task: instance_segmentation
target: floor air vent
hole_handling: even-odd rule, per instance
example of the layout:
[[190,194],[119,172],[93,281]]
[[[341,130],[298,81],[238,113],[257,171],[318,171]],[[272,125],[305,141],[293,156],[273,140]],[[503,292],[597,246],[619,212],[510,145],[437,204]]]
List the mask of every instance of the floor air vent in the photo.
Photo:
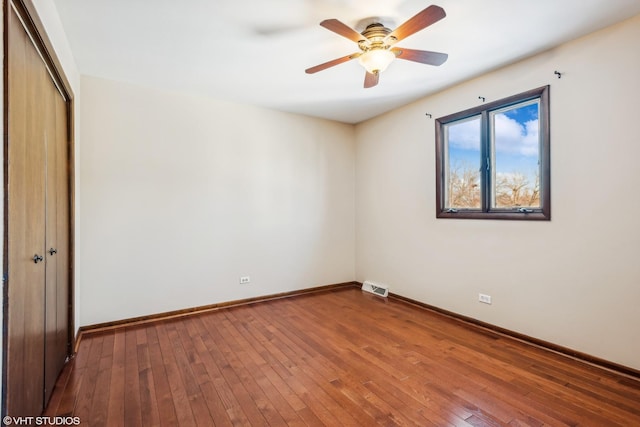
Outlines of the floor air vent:
[[388,296],[388,286],[380,284],[375,283],[370,281],[365,281],[362,286],[362,290],[368,292],[372,293],[379,296],[386,297]]

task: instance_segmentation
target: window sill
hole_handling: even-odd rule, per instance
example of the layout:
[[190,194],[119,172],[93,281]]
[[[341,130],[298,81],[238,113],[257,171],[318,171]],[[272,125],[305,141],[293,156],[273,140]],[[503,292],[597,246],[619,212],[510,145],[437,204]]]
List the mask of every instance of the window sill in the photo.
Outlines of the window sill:
[[551,221],[550,215],[540,211],[536,211],[528,213],[507,211],[478,212],[461,210],[456,212],[436,211],[436,218],[467,219],[476,219],[515,220]]

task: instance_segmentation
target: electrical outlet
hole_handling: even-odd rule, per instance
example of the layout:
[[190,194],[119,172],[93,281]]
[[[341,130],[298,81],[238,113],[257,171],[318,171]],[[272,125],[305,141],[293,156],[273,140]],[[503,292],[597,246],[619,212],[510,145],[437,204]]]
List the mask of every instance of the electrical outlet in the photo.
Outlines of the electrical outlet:
[[489,295],[484,294],[480,293],[478,298],[479,302],[487,304],[491,304],[491,296]]
[[245,284],[250,283],[250,276],[244,276],[240,277],[240,284]]

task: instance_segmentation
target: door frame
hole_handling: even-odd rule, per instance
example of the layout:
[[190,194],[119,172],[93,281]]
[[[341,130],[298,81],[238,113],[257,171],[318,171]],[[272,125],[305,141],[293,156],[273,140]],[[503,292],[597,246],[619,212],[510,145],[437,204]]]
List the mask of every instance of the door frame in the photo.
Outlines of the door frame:
[[15,10],[43,60],[52,79],[65,100],[67,116],[68,171],[69,217],[69,239],[68,246],[69,272],[68,276],[69,304],[67,314],[68,318],[67,357],[74,355],[76,343],[75,330],[75,302],[74,298],[75,270],[75,160],[74,148],[75,144],[74,133],[74,95],[61,63],[57,55],[34,6],[34,0],[3,0],[3,50],[4,54],[3,69],[3,192],[3,239],[2,280],[3,284],[2,365],[2,387],[1,408],[2,416],[6,416],[6,392],[8,367],[7,362],[8,340],[8,290],[10,286],[8,274],[9,269],[8,260],[9,249],[8,242],[8,202],[10,195],[8,191],[8,134],[9,116],[8,63],[9,13],[11,9]]

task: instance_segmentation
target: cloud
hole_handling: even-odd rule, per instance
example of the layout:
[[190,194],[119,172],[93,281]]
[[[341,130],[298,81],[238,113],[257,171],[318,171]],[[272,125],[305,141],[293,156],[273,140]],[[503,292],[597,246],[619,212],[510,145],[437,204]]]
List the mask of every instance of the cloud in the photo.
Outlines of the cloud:
[[[515,154],[531,157],[539,156],[539,120],[535,119],[524,122],[520,122],[517,120],[509,117],[503,113],[499,113],[494,116],[494,122],[496,153]],[[467,150],[480,151],[480,137],[481,131],[479,118],[462,122],[458,122],[448,126],[448,142],[450,147],[463,150]]]
[[448,126],[448,140],[449,146],[458,149],[480,151],[480,121],[478,117],[477,119],[469,120],[460,123],[456,123]]
[[500,153],[517,154],[528,156],[537,156],[539,152],[539,128],[537,119],[521,123],[514,119],[508,117],[504,114],[495,114],[494,119],[496,152]]

